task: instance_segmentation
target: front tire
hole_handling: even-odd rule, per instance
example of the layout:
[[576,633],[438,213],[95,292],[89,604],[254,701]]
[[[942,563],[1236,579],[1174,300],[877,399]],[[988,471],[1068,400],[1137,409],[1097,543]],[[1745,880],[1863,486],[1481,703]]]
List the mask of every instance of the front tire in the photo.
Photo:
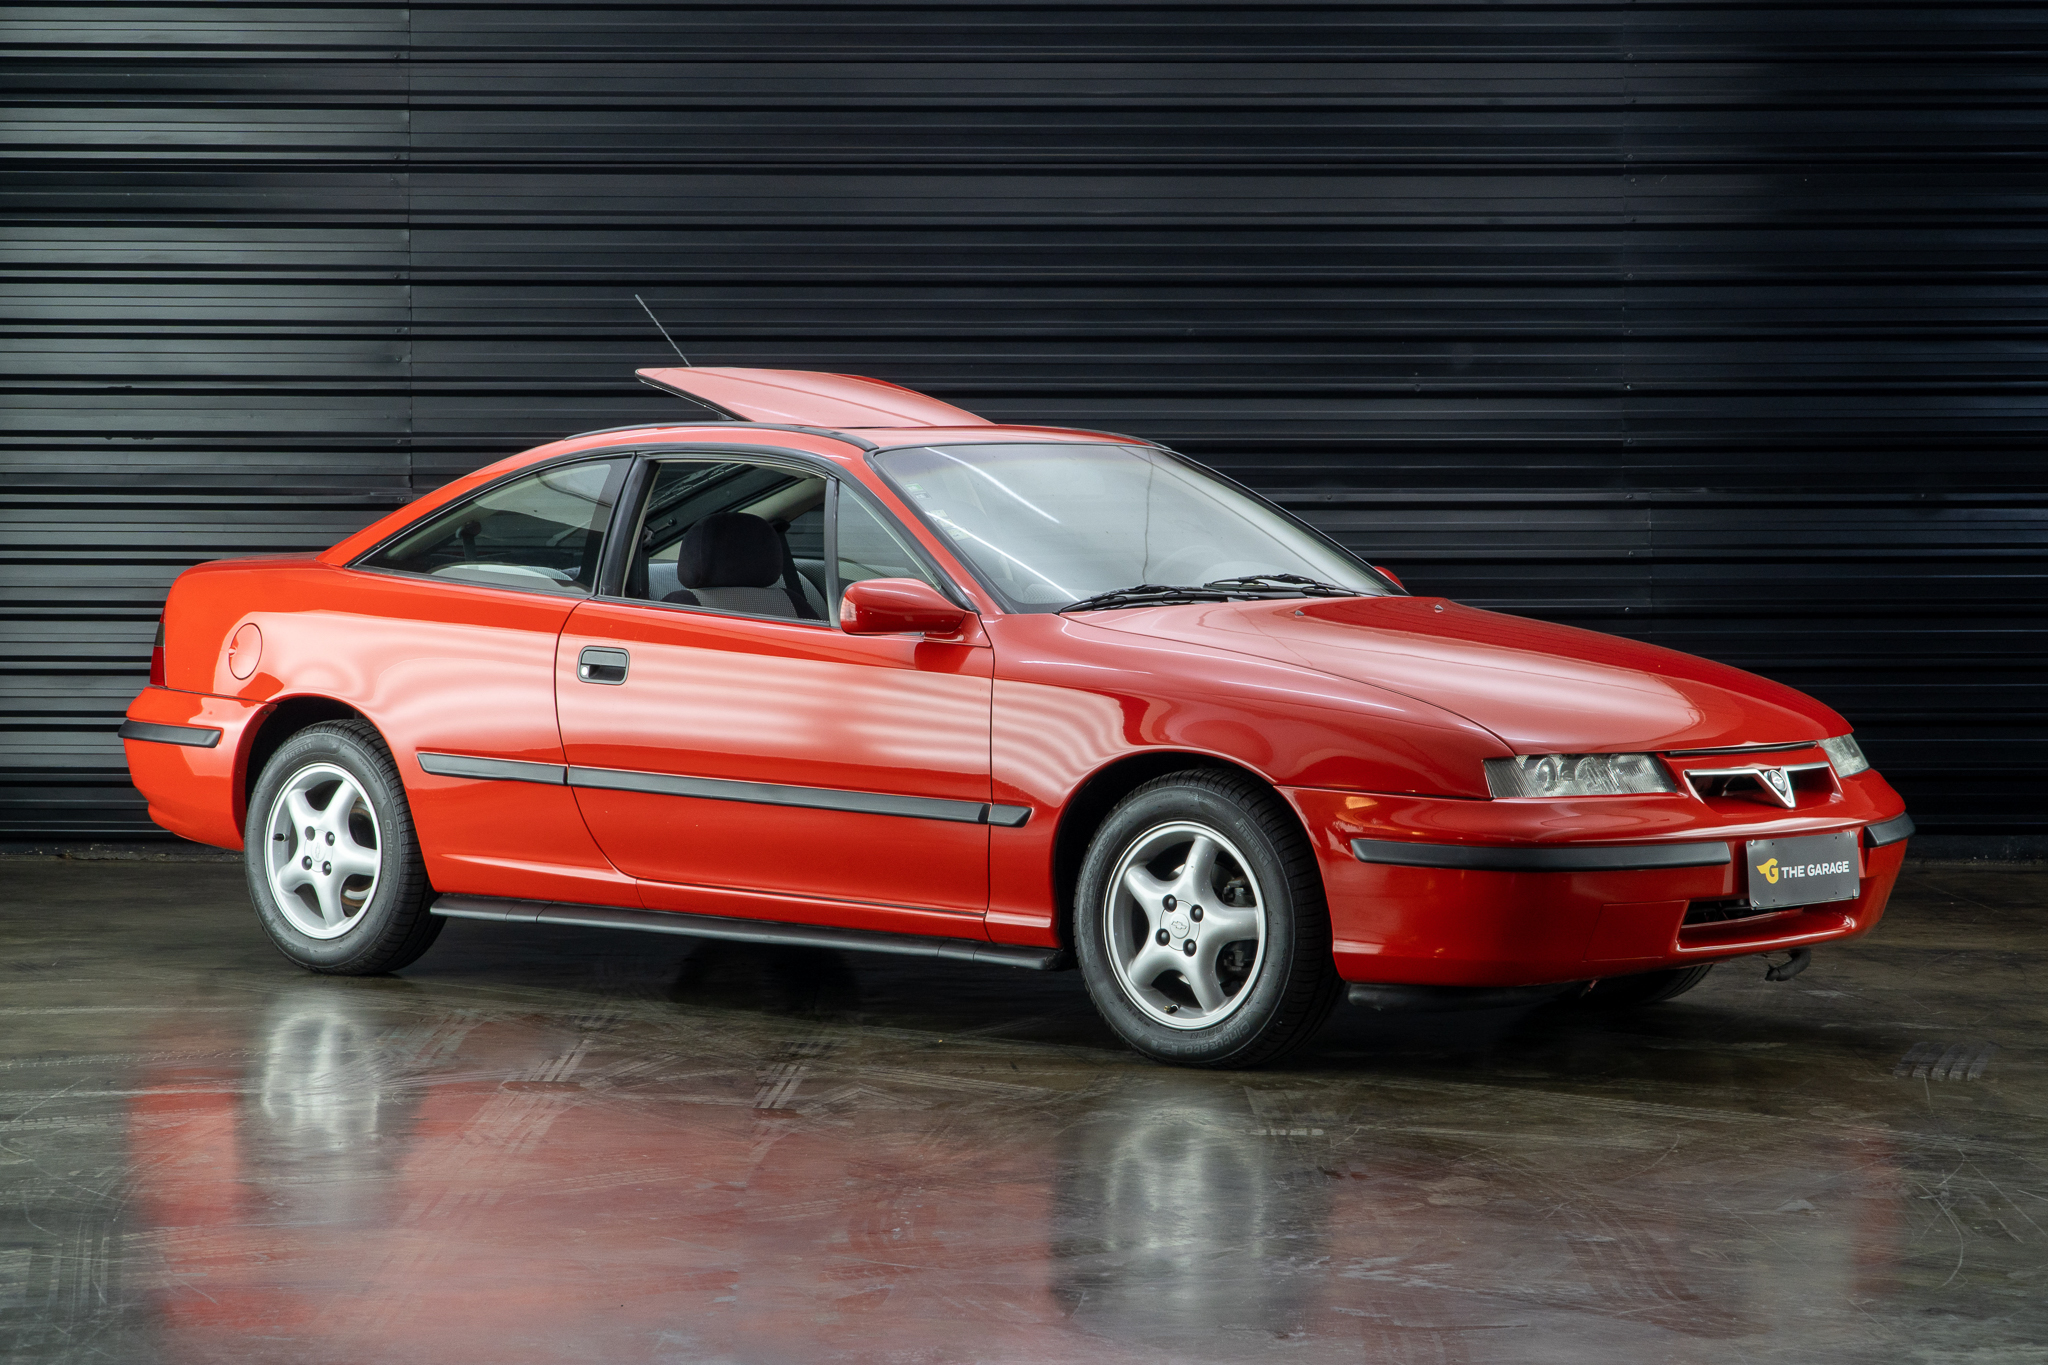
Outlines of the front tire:
[[374,727],[362,721],[337,721],[311,726],[287,739],[266,764],[251,796],[245,828],[245,867],[251,897],[265,931],[285,956],[313,973],[372,976],[397,970],[416,960],[436,939],[443,923],[426,909],[431,893],[396,765]]
[[1107,1023],[1134,1049],[1158,1061],[1209,1067],[1250,1067],[1274,1060],[1304,1043],[1326,1019],[1339,994],[1327,908],[1314,855],[1291,811],[1265,786],[1235,773],[1201,770],[1168,775],[1144,784],[1119,804],[1097,832],[1080,871],[1074,945],[1090,996]]

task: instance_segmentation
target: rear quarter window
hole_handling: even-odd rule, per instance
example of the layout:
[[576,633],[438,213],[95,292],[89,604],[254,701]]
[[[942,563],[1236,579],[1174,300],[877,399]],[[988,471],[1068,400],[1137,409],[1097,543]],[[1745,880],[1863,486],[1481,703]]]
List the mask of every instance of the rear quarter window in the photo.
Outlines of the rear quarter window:
[[611,459],[556,466],[501,485],[436,514],[358,562],[358,566],[475,584],[581,595],[593,593],[612,508],[630,460]]

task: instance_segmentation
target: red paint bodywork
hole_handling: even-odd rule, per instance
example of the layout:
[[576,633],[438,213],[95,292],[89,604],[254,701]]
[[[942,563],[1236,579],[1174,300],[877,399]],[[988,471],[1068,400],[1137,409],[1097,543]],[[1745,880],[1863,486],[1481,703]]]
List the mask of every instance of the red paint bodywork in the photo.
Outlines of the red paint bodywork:
[[[127,741],[131,772],[163,827],[205,843],[240,848],[253,742],[281,705],[342,704],[376,725],[399,762],[434,886],[445,892],[641,907],[1053,946],[1064,941],[1063,869],[1086,839],[1090,784],[1134,760],[1228,762],[1269,782],[1296,810],[1323,866],[1339,970],[1349,980],[1483,986],[1588,979],[1844,938],[1867,931],[1881,915],[1905,845],[1864,848],[1860,899],[1733,924],[1680,927],[1689,903],[1741,896],[1742,840],[1852,830],[1900,815],[1904,805],[1875,772],[1835,779],[1788,809],[1681,793],[1558,801],[1489,799],[1482,760],[1520,753],[1656,751],[1821,741],[1850,727],[1813,698],[1750,674],[1646,644],[1417,597],[1294,599],[1050,614],[1007,614],[866,463],[863,446],[973,440],[1101,441],[1102,433],[990,425],[894,385],[822,383],[814,413],[892,404],[909,419],[960,423],[835,434],[718,422],[589,434],[529,451],[450,484],[320,554],[201,564],[179,578],[165,607],[166,675],[130,707],[131,719],[222,729],[216,748]],[[348,565],[402,527],[508,472],[563,455],[659,446],[796,451],[827,461],[892,513],[976,607],[956,636],[856,635],[825,627],[356,570]],[[1026,807],[1023,825],[973,824],[425,774],[420,751]],[[1726,866],[1625,872],[1485,872],[1363,864],[1349,848],[1356,838],[1496,846],[1731,842],[1736,859]],[[723,371],[720,407],[790,422],[791,372]],[[577,651],[590,644],[630,648],[635,687],[578,686]],[[1822,761],[1818,748],[1771,755],[1786,763]],[[742,409],[750,391],[782,405],[759,414]],[[710,372],[653,371],[663,385]]]
[[[578,605],[561,640],[557,698],[570,765],[984,803],[989,789],[990,646],[898,636],[862,637],[792,622],[648,609],[644,604],[600,601]],[[944,925],[918,924],[918,931],[978,935],[986,897],[987,826],[588,788],[574,793],[586,823],[615,867],[646,882],[808,896],[848,903],[826,923],[873,928],[871,907],[950,912]],[[627,646],[638,687],[577,686],[573,674],[579,649],[591,644]]]

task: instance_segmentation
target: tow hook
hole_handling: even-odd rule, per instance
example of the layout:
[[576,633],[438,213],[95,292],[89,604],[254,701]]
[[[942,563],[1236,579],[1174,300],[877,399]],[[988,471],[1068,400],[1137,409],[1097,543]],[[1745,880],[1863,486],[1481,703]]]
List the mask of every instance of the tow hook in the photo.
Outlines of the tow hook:
[[1772,982],[1784,982],[1793,979],[1805,970],[1811,962],[1812,950],[1805,948],[1792,949],[1786,962],[1766,966],[1765,980]]

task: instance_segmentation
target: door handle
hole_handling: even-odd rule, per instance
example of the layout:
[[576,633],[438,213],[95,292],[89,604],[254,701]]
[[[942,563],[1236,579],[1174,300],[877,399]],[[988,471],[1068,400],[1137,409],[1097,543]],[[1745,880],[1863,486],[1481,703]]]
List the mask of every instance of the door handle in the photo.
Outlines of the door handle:
[[577,675],[580,682],[613,685],[623,684],[627,680],[630,654],[624,649],[598,647],[586,647],[580,651]]

